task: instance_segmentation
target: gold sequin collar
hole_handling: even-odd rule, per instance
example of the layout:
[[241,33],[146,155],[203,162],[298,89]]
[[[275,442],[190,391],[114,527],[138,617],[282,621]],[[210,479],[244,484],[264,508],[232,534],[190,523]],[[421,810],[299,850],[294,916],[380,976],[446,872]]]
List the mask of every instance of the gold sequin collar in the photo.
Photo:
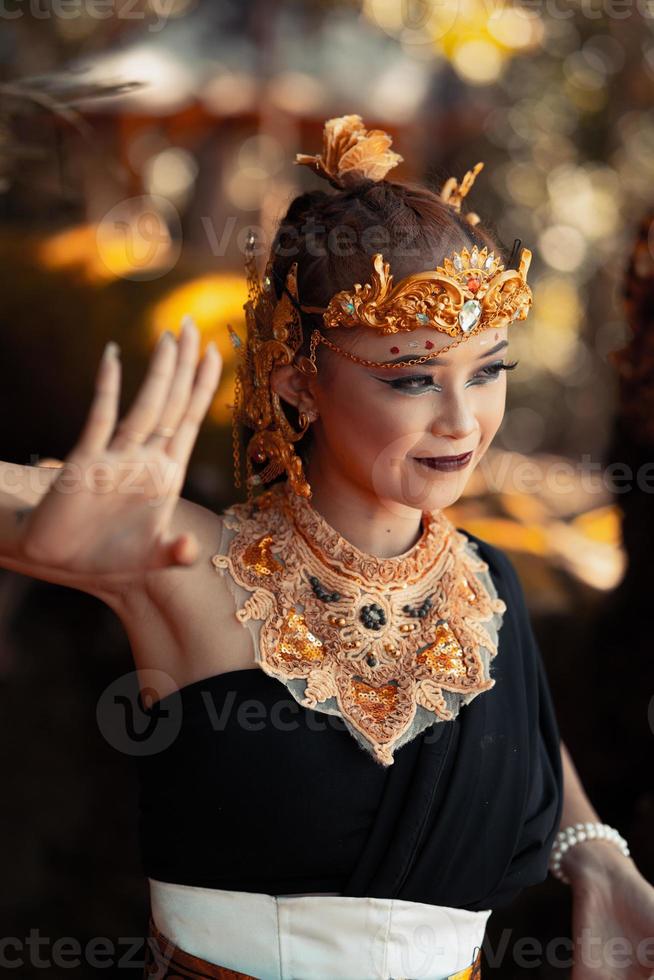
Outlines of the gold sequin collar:
[[410,550],[396,557],[380,558],[361,552],[329,525],[310,503],[283,483],[275,485],[251,503],[236,504],[226,510],[223,518],[228,540],[223,552],[212,557],[213,566],[251,594],[236,614],[240,622],[257,621],[261,626],[254,653],[259,667],[284,683],[300,705],[340,716],[355,739],[383,765],[392,765],[394,751],[432,723],[454,719],[461,706],[494,686],[489,664],[497,651],[497,636],[506,606],[497,594],[486,564],[471,543],[441,511],[424,512],[421,536]]
[[442,542],[438,523],[428,511],[422,515],[422,532],[418,541],[406,552],[401,555],[389,558],[380,558],[360,551],[331,527],[307,499],[291,491],[289,485],[284,483],[284,501],[300,534],[304,537],[309,547],[313,548],[320,560],[348,575],[355,575],[364,580],[403,587],[426,572],[436,559]]

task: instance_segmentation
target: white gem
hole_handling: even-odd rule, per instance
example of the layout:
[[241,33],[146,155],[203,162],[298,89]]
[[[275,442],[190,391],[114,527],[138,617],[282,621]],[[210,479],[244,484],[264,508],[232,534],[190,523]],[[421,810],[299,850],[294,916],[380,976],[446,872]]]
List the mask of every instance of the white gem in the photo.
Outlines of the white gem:
[[454,257],[453,262],[455,269],[459,272],[463,270],[463,263],[461,257],[457,252]]
[[485,262],[483,267],[485,271],[489,271],[493,266],[495,259],[494,254],[495,253],[491,252],[485,261]]
[[471,255],[471,265],[473,268],[477,268],[478,258],[479,258],[477,246],[474,246]]
[[461,310],[458,315],[458,320],[463,332],[467,333],[475,326],[479,319],[481,314],[481,304],[476,300],[472,299],[465,302]]

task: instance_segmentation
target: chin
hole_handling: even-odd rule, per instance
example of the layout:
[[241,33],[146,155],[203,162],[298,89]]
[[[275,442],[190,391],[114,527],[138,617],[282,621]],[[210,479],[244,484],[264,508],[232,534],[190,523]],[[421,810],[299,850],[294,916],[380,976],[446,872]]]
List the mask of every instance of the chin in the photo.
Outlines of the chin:
[[414,510],[425,511],[441,510],[451,506],[459,500],[468,482],[469,474],[463,478],[461,474],[443,473],[429,474],[428,479],[417,482],[413,465],[400,482],[386,488],[375,487],[378,497],[385,500],[387,506],[392,510],[394,505],[398,508],[398,512],[407,508]]

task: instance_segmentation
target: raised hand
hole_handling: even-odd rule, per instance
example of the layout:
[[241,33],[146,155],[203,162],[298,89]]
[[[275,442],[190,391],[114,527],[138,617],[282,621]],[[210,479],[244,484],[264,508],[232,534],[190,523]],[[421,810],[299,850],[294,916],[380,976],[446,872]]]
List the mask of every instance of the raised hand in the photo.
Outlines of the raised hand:
[[121,371],[117,345],[108,343],[98,370],[94,397],[80,438],[40,502],[25,518],[21,540],[21,554],[31,563],[108,581],[129,580],[148,570],[193,564],[200,548],[193,533],[172,535],[171,523],[198,431],[212,400],[221,375],[222,360],[213,342],[208,344],[198,366],[199,333],[191,321],[185,321],[178,343],[170,331],[163,334],[151,357],[147,374],[128,412],[116,427],[120,397]]

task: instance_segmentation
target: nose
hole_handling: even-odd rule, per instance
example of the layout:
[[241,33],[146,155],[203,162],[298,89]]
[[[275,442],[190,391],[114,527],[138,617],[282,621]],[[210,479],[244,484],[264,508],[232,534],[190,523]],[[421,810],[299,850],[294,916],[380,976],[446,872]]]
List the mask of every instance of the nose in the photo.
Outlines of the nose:
[[448,393],[443,392],[442,397],[439,401],[439,410],[433,421],[432,428],[433,434],[439,436],[462,442],[478,429],[477,420],[471,403],[466,391],[458,391],[451,389]]

